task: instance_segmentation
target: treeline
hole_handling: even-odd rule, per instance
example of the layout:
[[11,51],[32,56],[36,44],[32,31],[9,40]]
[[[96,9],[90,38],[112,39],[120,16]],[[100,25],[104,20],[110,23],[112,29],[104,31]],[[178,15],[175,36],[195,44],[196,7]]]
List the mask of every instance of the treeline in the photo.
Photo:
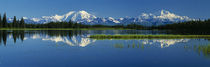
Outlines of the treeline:
[[171,24],[158,26],[149,27],[148,29],[152,29],[165,30],[169,31],[171,33],[186,35],[190,34],[189,35],[195,34],[193,35],[209,35],[210,33],[210,29],[209,31],[210,27],[210,19],[207,20],[196,20],[183,22]]
[[3,18],[1,18],[1,13],[0,16],[0,28],[25,28],[25,23],[23,18],[20,19],[22,20],[17,20],[15,15],[14,18],[14,19],[12,23],[8,23],[6,15],[6,12],[3,16]]
[[140,25],[135,24],[123,25],[113,25],[115,26],[107,25],[87,25],[79,23],[74,22],[70,20],[69,22],[64,21],[60,22],[51,22],[44,24],[25,24],[26,26],[24,27],[29,28],[125,28],[128,29],[126,28],[133,29],[143,29],[144,27]]
[[203,20],[205,21],[199,20],[188,21],[179,23],[165,25],[154,27],[152,28],[155,29],[162,29],[177,30],[195,30],[193,31],[200,30],[209,30],[210,28],[210,19],[206,20]]

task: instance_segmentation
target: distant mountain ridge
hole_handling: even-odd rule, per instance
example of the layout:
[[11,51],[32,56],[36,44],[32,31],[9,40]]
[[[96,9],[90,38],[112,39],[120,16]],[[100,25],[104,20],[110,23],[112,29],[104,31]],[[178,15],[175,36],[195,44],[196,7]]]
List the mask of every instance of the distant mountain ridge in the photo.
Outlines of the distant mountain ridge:
[[[118,19],[110,17],[105,18],[99,17],[98,17],[87,12],[83,10],[81,11],[71,11],[65,14],[61,15],[57,15],[57,14],[53,16],[43,16],[40,18],[30,18],[24,17],[26,23],[41,24],[52,22],[63,21],[67,21],[71,20],[75,22],[84,24],[93,25],[99,24],[102,25],[121,25],[134,24],[138,24],[146,26],[159,25],[169,24],[176,23],[180,22],[194,20],[186,16],[183,16],[177,15],[168,11],[164,10],[159,11],[158,14],[146,13],[142,13],[140,16],[136,17],[132,17],[118,18]],[[12,19],[11,17],[9,21],[12,21]]]

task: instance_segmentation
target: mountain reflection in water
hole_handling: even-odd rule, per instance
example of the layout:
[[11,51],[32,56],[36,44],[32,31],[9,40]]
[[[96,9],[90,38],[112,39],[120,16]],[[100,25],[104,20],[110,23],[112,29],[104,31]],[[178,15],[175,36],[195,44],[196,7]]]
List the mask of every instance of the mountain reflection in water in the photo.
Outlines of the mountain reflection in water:
[[[7,45],[7,38],[10,37],[8,38],[13,38],[15,44],[17,40],[19,40],[23,41],[30,38],[31,39],[38,39],[47,40],[45,41],[50,40],[56,42],[64,42],[72,46],[76,44],[80,44],[84,47],[86,45],[91,42],[92,42],[96,41],[88,38],[87,37],[88,35],[103,34],[112,34],[110,35],[115,34],[149,34],[147,33],[157,34],[164,33],[161,31],[157,31],[141,30],[70,30],[66,31],[60,30],[48,30],[36,31],[32,31],[16,30],[11,31],[5,30],[1,30],[0,33],[0,42],[2,45],[2,41],[5,46]],[[82,42],[79,42],[80,41]],[[84,44],[85,43],[87,44]]]
[[5,45],[6,47],[7,43],[7,40],[8,38],[13,39],[14,43],[18,42],[16,41],[18,40],[22,40],[20,41],[24,42],[24,40],[31,39],[40,39],[44,41],[51,41],[56,43],[61,42],[62,42],[71,46],[79,46],[84,47],[93,42],[94,42],[96,41],[86,37],[89,36],[84,32],[82,32],[77,30],[69,31],[9,31],[3,30],[5,31],[0,31],[0,43]]

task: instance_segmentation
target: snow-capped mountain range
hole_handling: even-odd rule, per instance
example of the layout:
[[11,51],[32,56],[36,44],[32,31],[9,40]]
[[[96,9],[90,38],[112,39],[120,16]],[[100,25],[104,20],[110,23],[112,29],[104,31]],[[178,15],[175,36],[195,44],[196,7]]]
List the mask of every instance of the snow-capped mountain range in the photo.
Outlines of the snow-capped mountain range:
[[[124,24],[125,25],[130,24],[134,24],[132,23],[148,26],[155,25],[159,25],[175,23],[186,21],[192,20],[194,20],[186,16],[183,16],[177,15],[168,11],[164,10],[159,11],[157,14],[147,13],[143,13],[137,17],[132,17],[118,18],[118,19],[111,17],[104,18],[102,17],[98,17],[87,12],[83,10],[81,11],[71,11],[65,14],[61,15],[57,15],[57,14],[53,16],[43,16],[40,18],[30,18],[24,17],[26,23],[40,24],[52,22],[51,21],[57,22],[55,21],[67,21],[71,20],[78,23],[93,25],[97,24],[106,25],[120,25]],[[12,21],[12,19],[9,20]]]

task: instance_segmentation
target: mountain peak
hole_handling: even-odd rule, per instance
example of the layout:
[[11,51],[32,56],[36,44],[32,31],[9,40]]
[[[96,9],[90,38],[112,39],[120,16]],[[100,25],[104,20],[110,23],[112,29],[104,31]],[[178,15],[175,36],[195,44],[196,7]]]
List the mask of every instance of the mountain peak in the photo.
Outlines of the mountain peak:
[[67,13],[63,15],[65,16],[69,16],[76,12],[77,11],[70,11]]
[[78,11],[77,14],[80,15],[81,19],[95,19],[96,17],[96,16],[89,13],[83,10],[82,11]]
[[147,14],[148,13],[142,13],[139,18],[144,19],[149,19],[154,17],[155,16],[151,13]]
[[86,20],[87,22],[91,22],[92,20],[96,18],[97,17],[93,15],[88,13],[89,12],[87,12],[83,10],[81,11],[69,11],[68,13],[61,15],[55,14],[57,15],[51,16],[43,16],[42,19],[48,20],[45,22],[52,21],[70,21],[68,20],[77,21],[82,21]]
[[161,10],[161,15],[159,16],[154,17],[160,19],[164,20],[168,20],[174,22],[186,21],[193,20],[189,18],[190,17],[177,15],[175,13],[171,13],[171,12],[165,10]]
[[166,10],[161,10],[161,15],[174,14]]
[[28,19],[28,17],[23,17],[23,19]]
[[90,14],[86,11],[82,10],[77,12],[80,12],[78,13],[85,14]]

